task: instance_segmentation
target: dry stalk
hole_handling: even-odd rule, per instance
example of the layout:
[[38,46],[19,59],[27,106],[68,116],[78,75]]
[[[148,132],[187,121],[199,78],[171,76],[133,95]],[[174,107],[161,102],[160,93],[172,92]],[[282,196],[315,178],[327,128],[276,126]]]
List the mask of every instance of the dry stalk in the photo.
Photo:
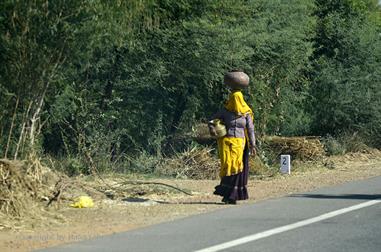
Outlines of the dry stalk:
[[55,191],[54,189],[53,195],[49,200],[47,206],[49,207],[54,201],[59,202],[61,197],[64,190],[68,187],[69,183],[65,181],[61,178],[56,184],[55,187]]
[[16,160],[17,159],[20,148],[20,145],[22,150],[26,137],[25,131],[27,120],[27,119],[29,115],[30,109],[31,111],[32,102],[30,102],[28,106],[27,111],[24,113],[23,118],[23,124],[22,122],[21,130],[18,142],[17,141],[16,149],[14,155],[14,160]]
[[16,103],[12,119],[10,128],[7,141],[4,157],[5,158],[7,158],[8,151],[10,146],[10,142],[12,137],[14,125],[15,119],[16,119],[17,111],[19,103],[19,97],[17,97]]
[[35,181],[41,184],[42,180],[42,171],[43,167],[40,160],[35,153],[30,153],[27,160],[28,164],[26,172],[26,174],[32,178]]

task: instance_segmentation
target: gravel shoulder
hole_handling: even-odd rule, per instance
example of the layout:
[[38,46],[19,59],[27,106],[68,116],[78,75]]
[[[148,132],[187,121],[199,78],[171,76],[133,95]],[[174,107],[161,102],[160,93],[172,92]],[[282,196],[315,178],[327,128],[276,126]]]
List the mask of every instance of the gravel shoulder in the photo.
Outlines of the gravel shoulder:
[[[215,180],[151,179],[148,181],[162,182],[190,190],[194,195],[190,196],[180,193],[166,192],[151,193],[132,198],[126,198],[122,200],[116,200],[104,199],[97,202],[95,208],[79,209],[64,207],[55,209],[65,221],[58,221],[51,224],[36,225],[36,227],[26,228],[18,230],[0,230],[0,251],[29,251],[34,249],[47,247],[65,243],[75,242],[95,237],[138,228],[197,214],[235,206],[224,205],[220,203],[220,198],[212,194],[214,187],[220,182]],[[248,204],[271,198],[313,190],[314,189],[377,176],[381,176],[381,151],[374,151],[368,154],[362,153],[348,154],[338,157],[331,157],[323,162],[298,164],[298,169],[290,175],[283,176],[279,175],[263,178],[251,176],[248,187],[250,200],[238,204]]]

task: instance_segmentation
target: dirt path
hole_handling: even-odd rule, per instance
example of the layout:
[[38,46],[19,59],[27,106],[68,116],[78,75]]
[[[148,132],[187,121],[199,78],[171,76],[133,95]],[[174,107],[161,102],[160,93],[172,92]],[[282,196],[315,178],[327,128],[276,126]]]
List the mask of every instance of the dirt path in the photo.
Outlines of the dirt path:
[[[24,251],[78,241],[94,237],[128,230],[188,216],[227,207],[236,207],[220,204],[220,198],[212,194],[214,187],[219,181],[207,180],[180,180],[170,179],[166,180],[160,179],[155,181],[167,183],[191,190],[195,194],[191,196],[176,193],[152,194],[142,196],[138,198],[121,201],[105,200],[101,202],[96,202],[96,207],[89,209],[75,209],[66,207],[57,211],[66,219],[65,223],[48,227],[37,227],[30,230],[8,231],[0,231],[0,251]],[[308,191],[316,188],[339,184],[350,181],[363,179],[376,176],[381,176],[381,156],[380,152],[370,154],[349,154],[343,157],[330,158],[325,165],[310,164],[313,168],[306,164],[291,175],[285,176],[278,175],[271,178],[260,179],[251,177],[249,184],[249,193],[251,200],[239,203],[240,205],[298,192]]]

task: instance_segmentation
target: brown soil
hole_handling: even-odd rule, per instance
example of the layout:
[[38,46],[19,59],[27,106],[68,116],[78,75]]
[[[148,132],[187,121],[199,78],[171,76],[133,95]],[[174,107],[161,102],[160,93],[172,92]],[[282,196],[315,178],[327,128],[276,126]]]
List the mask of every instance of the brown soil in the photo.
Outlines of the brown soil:
[[[229,207],[237,207],[220,204],[220,198],[212,194],[214,187],[220,181],[214,180],[186,180],[164,179],[152,179],[148,181],[162,182],[192,191],[193,197],[169,190],[149,191],[150,186],[137,191],[134,198],[113,200],[102,198],[95,200],[96,205],[94,208],[80,209],[70,208],[65,202],[59,209],[55,207],[50,211],[61,214],[55,219],[39,220],[34,222],[32,220],[22,228],[15,230],[9,230],[3,229],[0,233],[0,251],[29,251],[34,249],[47,247],[65,243],[75,242],[95,237],[133,229],[180,218],[187,216]],[[285,176],[279,175],[263,178],[251,176],[249,184],[249,194],[252,199],[238,204],[247,204],[266,199],[299,192],[308,191],[316,188],[340,184],[349,181],[358,180],[381,175],[381,154],[378,150],[368,154],[360,153],[347,155],[340,157],[333,157],[318,163],[305,163],[295,164],[295,171],[290,175]],[[107,178],[107,182],[111,183],[112,178]]]

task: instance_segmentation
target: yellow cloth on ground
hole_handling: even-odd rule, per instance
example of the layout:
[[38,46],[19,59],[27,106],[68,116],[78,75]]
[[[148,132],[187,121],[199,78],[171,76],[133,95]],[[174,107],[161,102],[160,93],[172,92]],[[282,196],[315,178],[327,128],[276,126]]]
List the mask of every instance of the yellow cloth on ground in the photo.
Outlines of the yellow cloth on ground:
[[[248,138],[246,130],[245,131],[246,139],[244,138],[225,137],[217,139],[218,145],[219,155],[221,163],[221,167],[219,175],[221,177],[234,175],[242,172],[243,168],[243,154],[245,146],[245,143]],[[225,107],[228,111],[233,112],[240,116],[247,115],[245,114],[250,113],[253,119],[253,112],[244,100],[242,92],[238,90],[234,90],[230,95],[228,100],[225,104]]]
[[225,137],[217,139],[218,143],[219,155],[221,163],[221,167],[219,175],[221,177],[234,175],[242,172],[243,168],[243,154],[245,143],[245,138],[240,138]]
[[71,207],[78,208],[90,208],[94,206],[94,203],[91,197],[87,196],[81,196],[76,199],[76,201],[72,204],[70,204]]

